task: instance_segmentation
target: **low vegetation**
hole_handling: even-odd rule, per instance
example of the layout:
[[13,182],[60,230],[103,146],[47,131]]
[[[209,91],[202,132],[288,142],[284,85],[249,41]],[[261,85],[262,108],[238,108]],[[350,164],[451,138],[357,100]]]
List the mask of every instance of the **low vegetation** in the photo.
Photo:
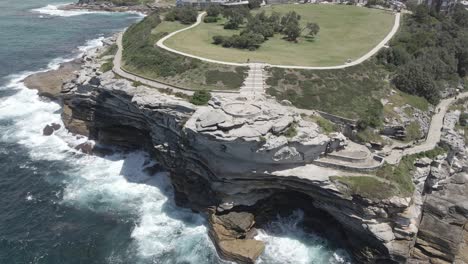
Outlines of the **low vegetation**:
[[381,180],[368,176],[333,176],[329,178],[336,183],[338,183],[338,188],[345,193],[350,196],[357,195],[368,198],[373,199],[386,199],[398,194],[398,190],[393,184],[385,182]]
[[391,85],[386,81],[387,72],[382,66],[376,65],[373,61],[369,61],[357,66],[340,70],[320,70],[320,71],[273,68],[268,68],[269,76],[266,83],[271,87],[266,91],[271,95],[276,96],[279,101],[285,99],[290,101],[297,107],[307,109],[314,109],[341,116],[348,118],[361,120],[362,126],[367,126],[378,127],[382,124],[383,116],[383,107],[380,101],[381,97],[389,91]]
[[114,55],[117,53],[118,48],[117,44],[113,44],[106,48],[106,50],[98,57],[102,58],[107,56]]
[[413,155],[408,156],[404,156],[398,165],[394,165],[386,164],[376,172],[377,176],[392,182],[396,183],[400,194],[407,196],[411,196],[414,191],[414,186],[412,178],[415,168],[414,162],[415,164],[416,159],[426,157],[433,159],[439,155],[446,153],[446,150],[440,147],[437,147],[432,150]]
[[193,95],[190,99],[190,101],[192,104],[199,105],[206,105],[211,98],[211,94],[208,91],[204,90],[200,90],[202,91],[195,91]]
[[114,67],[113,61],[107,61],[103,63],[100,68],[100,71],[104,73],[109,71],[113,69],[113,65]]
[[320,116],[313,116],[309,118],[316,123],[321,128],[323,133],[328,134],[338,131],[338,129],[337,125],[326,119]]
[[155,47],[155,42],[172,31],[184,27],[178,22],[161,21],[159,17],[159,13],[154,13],[147,16],[140,22],[130,27],[126,32],[123,38],[123,54],[124,68],[129,71],[135,73],[144,77],[188,89],[199,90],[212,90],[239,89],[247,72],[247,67],[241,67],[229,66],[207,63],[198,60],[175,54],[165,50]]
[[297,128],[295,123],[291,124],[286,130],[287,131],[284,131],[283,135],[289,138],[292,138],[296,136],[298,132],[297,133]]
[[412,178],[415,168],[414,162],[419,158],[427,157],[432,159],[442,154],[446,153],[446,150],[440,147],[436,147],[435,149],[414,155],[402,157],[403,158],[398,165],[394,165],[386,164],[376,172],[375,176],[371,175],[353,176],[333,176],[329,178],[338,184],[338,188],[349,195],[357,195],[372,199],[385,199],[393,196],[406,197],[411,197],[415,189]]

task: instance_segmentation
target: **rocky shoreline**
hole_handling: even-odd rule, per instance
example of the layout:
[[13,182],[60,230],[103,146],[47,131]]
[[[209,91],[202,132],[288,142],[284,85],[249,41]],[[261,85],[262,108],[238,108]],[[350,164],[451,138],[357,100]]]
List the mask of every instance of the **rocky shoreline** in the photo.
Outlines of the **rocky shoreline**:
[[81,68],[83,62],[81,58],[79,58],[72,61],[63,63],[55,70],[51,70],[44,72],[37,73],[29,76],[23,80],[26,87],[37,90],[39,95],[52,99],[56,99],[61,92],[63,84],[71,80],[76,77],[77,73]]
[[78,2],[70,4],[60,6],[59,9],[67,11],[68,10],[85,10],[94,11],[117,12],[135,12],[143,14],[148,14],[154,11],[163,8],[167,8],[171,6],[166,4],[160,3],[147,4],[127,5],[116,5],[109,1],[101,1],[79,0]]
[[[205,214],[209,221],[210,235],[221,257],[241,263],[254,263],[265,247],[263,242],[255,240],[255,228],[261,228],[277,214],[286,214],[295,209],[303,209],[306,219],[304,226],[306,230],[319,231],[349,249],[356,261],[362,263],[467,263],[468,220],[468,165],[463,138],[456,129],[454,121],[444,124],[443,143],[450,149],[447,154],[432,159],[418,158],[413,178],[417,188],[411,197],[391,197],[383,199],[348,194],[331,177],[344,172],[312,165],[312,160],[347,145],[346,140],[341,134],[323,135],[315,123],[310,122],[270,100],[261,100],[251,103],[242,98],[213,98],[207,106],[198,107],[176,97],[115,77],[112,72],[100,73],[101,60],[98,55],[104,50],[100,48],[90,51],[82,57],[84,62],[71,80],[65,82],[57,96],[63,103],[62,118],[67,129],[73,133],[86,136],[100,143],[127,149],[143,149],[149,152],[170,175],[176,193],[175,197],[177,204]],[[58,72],[50,72],[51,80],[57,80]],[[92,153],[92,146],[86,146],[85,152]],[[288,135],[292,126],[296,134]],[[456,120],[459,116],[446,120]]]

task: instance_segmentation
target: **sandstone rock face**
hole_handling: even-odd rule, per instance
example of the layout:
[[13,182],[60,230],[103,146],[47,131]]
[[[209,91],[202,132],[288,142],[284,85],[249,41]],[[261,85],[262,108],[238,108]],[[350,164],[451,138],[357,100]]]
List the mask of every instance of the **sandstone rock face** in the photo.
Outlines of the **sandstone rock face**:
[[230,212],[230,213],[218,216],[213,213],[210,215],[209,222],[211,227],[209,233],[210,237],[216,246],[220,255],[229,260],[234,261],[237,263],[242,263],[253,264],[258,257],[263,253],[265,247],[263,242],[251,238],[247,238],[248,234],[252,232],[252,228],[255,222],[253,214],[247,213]]
[[394,116],[388,117],[384,120],[384,128],[381,132],[385,135],[398,139],[405,139],[407,132],[407,128],[412,124],[417,124],[420,129],[420,138],[422,138],[428,133],[431,120],[430,112],[421,110],[408,104],[400,106],[395,106],[391,103],[386,100],[382,100],[383,105],[390,107],[395,114]]
[[[313,165],[312,161],[325,154],[346,146],[346,139],[340,134],[322,135],[316,123],[303,120],[300,116],[278,103],[265,99],[252,101],[231,97],[215,98],[206,106],[197,107],[179,98],[142,86],[134,87],[131,82],[121,79],[115,79],[112,72],[99,73],[99,63],[95,57],[89,54],[82,58],[86,61],[76,79],[64,85],[62,90],[64,105],[62,117],[67,128],[74,133],[83,134],[100,143],[115,145],[128,149],[143,148],[150,152],[170,174],[177,204],[201,211],[212,206],[217,207],[217,213],[210,216],[211,236],[221,256],[243,263],[252,263],[263,250],[263,243],[252,239],[254,219],[246,214],[241,217],[232,211],[240,207],[253,207],[260,201],[282,191],[304,194],[309,198],[307,206],[324,212],[333,219],[332,223],[346,234],[349,247],[355,257],[362,262],[386,261],[391,263],[404,262],[410,257],[410,250],[415,243],[423,208],[425,192],[429,187],[439,192],[439,186],[444,186],[441,181],[452,178],[452,172],[444,158],[435,161],[424,159],[418,160],[414,178],[417,187],[413,197],[392,197],[383,201],[370,197],[350,196],[340,191],[330,178],[343,172]],[[465,166],[462,158],[453,160],[459,171]],[[428,237],[420,236],[419,241],[431,241]],[[462,204],[457,204],[456,211],[466,207]],[[462,182],[464,178],[458,175],[456,182]]]
[[460,111],[454,111],[448,113],[445,117],[441,141],[450,147],[450,149],[447,157],[439,157],[433,162],[429,176],[426,182],[426,190],[427,194],[423,208],[423,216],[420,224],[415,246],[412,252],[413,258],[410,263],[468,263],[468,234],[467,230],[468,222],[468,178],[467,169],[468,159],[465,155],[465,144],[463,136],[458,132],[454,130],[460,115]]

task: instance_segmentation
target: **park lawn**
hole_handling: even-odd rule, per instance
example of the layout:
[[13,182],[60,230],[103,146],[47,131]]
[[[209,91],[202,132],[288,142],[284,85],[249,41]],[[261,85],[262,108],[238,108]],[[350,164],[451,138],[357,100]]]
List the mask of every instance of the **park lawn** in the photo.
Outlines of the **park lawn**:
[[[178,22],[173,22],[161,21],[158,12],[148,16],[140,22],[130,27],[125,33],[123,39],[124,50],[123,51],[123,68],[128,71],[137,74],[146,78],[192,90],[235,90],[240,88],[247,74],[248,67],[238,67],[226,65],[208,63],[176,54],[165,50],[155,46],[156,41],[173,31],[186,27]],[[103,70],[108,69],[110,65],[106,65]]]
[[275,5],[262,8],[255,12],[265,11],[269,13],[274,11],[283,14],[294,10],[302,16],[301,22],[302,26],[311,21],[318,23],[320,27],[320,31],[317,37],[312,41],[305,38],[300,38],[298,43],[294,43],[283,40],[281,34],[277,34],[262,44],[258,50],[252,51],[230,48],[225,48],[212,44],[212,37],[216,35],[229,36],[240,32],[235,30],[223,30],[223,20],[217,23],[202,23],[197,27],[180,33],[165,41],[168,47],[188,53],[212,59],[234,62],[245,62],[249,60],[275,64],[309,66],[330,66],[342,64],[348,59],[354,60],[364,55],[379,43],[390,31],[394,22],[394,15],[385,11],[352,6],[336,5],[289,4],[287,5]]
[[161,21],[161,22],[158,26],[153,29],[151,33],[155,35],[159,35],[160,38],[161,36],[162,35],[166,35],[174,31],[187,27],[187,25],[184,25],[177,21]]

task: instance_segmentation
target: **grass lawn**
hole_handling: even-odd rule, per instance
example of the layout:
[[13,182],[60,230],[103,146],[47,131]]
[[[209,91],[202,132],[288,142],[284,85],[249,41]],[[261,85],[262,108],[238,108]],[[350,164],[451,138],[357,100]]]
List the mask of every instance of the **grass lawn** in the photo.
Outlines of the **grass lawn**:
[[[239,67],[208,63],[198,60],[175,54],[155,46],[155,42],[164,36],[175,30],[186,27],[178,22],[174,22],[160,21],[159,15],[156,13],[146,17],[145,19],[129,28],[126,32],[123,38],[123,68],[126,70],[144,77],[165,83],[193,90],[235,90],[240,88],[247,74],[247,67]],[[106,65],[104,69],[106,69],[111,65]]]
[[294,10],[302,16],[301,24],[305,25],[309,20],[318,23],[320,27],[320,31],[317,37],[311,41],[301,37],[298,43],[292,43],[282,39],[279,33],[261,45],[259,49],[254,51],[226,48],[212,44],[212,37],[216,35],[229,36],[240,32],[235,30],[223,30],[223,20],[216,23],[203,23],[192,29],[180,33],[164,42],[167,46],[184,52],[213,59],[234,62],[258,61],[273,64],[313,66],[330,66],[342,64],[348,59],[356,59],[367,53],[383,39],[390,31],[394,22],[394,17],[390,12],[353,6],[337,5],[314,5],[310,4],[304,5],[290,4],[286,5],[276,5],[262,8],[258,11],[265,10],[268,14],[274,11],[283,14]]

